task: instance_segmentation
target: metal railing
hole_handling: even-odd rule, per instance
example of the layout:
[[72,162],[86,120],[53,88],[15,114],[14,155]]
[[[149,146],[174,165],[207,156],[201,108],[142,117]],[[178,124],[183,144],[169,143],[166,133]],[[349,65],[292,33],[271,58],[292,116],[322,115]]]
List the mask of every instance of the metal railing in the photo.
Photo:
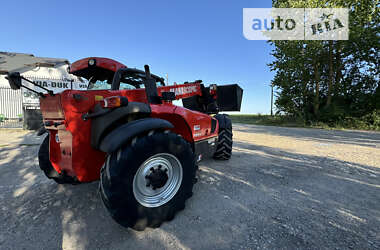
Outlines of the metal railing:
[[23,113],[22,102],[22,90],[13,90],[7,87],[0,87],[0,128],[19,128],[23,126],[22,117]]

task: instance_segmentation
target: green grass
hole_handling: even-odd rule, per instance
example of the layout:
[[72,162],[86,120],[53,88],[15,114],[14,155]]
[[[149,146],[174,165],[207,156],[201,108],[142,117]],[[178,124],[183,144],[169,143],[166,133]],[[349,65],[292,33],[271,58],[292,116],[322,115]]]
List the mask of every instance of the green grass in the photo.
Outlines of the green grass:
[[233,123],[255,124],[256,125],[278,126],[293,127],[305,127],[305,125],[303,121],[302,120],[291,117],[285,116],[280,116],[260,115],[230,115],[231,118]]
[[336,129],[341,130],[345,129],[362,130],[375,130],[380,131],[380,126],[375,124],[376,125],[371,125],[371,123],[367,122],[363,119],[357,119],[347,118],[342,121],[332,122],[328,123],[318,122],[312,122],[306,123],[300,118],[296,118],[288,116],[278,116],[262,115],[229,115],[233,123],[238,123],[260,125],[271,126],[294,127],[320,128],[323,129]]

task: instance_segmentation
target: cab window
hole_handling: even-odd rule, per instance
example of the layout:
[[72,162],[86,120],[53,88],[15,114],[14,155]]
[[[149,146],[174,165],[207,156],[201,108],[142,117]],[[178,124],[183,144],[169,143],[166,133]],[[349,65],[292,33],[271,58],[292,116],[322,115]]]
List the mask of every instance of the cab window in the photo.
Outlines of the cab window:
[[94,80],[96,81],[90,80],[88,87],[88,90],[109,90],[111,89],[111,85],[110,84],[109,85],[107,80],[102,81],[100,80]]
[[[107,81],[109,80],[100,81],[102,80],[98,80],[94,81],[90,81],[90,82],[88,86],[88,90],[110,90],[111,88],[111,84]],[[128,83],[122,82],[121,81],[119,90],[131,90],[136,89],[136,86],[133,85]]]
[[122,82],[120,82],[120,86],[119,89],[122,90],[129,90],[136,89],[136,87],[130,84]]

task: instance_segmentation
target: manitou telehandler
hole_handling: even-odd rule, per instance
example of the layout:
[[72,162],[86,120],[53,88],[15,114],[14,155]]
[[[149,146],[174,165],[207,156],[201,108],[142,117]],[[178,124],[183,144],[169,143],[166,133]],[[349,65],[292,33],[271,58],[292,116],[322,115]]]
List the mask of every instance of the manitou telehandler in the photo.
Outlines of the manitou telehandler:
[[[128,67],[116,61],[105,58],[91,57],[74,62],[69,69],[69,73],[89,80],[88,90],[66,90],[58,94],[39,92],[41,111],[43,115],[44,127],[39,134],[48,133],[39,150],[39,164],[46,176],[61,184],[68,183],[75,184],[95,181],[100,179],[99,191],[103,203],[114,220],[123,226],[142,231],[146,227],[158,227],[163,222],[173,219],[177,211],[183,209],[186,201],[192,194],[198,162],[204,157],[212,157],[216,159],[227,160],[231,157],[232,143],[232,124],[227,115],[217,113],[221,111],[239,111],[243,92],[237,84],[221,86],[213,85],[206,87],[199,81],[166,87],[163,79],[150,73],[149,66],[145,65],[144,71]],[[6,74],[11,87],[15,90],[25,86],[24,81],[33,83],[16,71],[8,70]],[[183,100],[183,107],[173,105],[172,100]]]

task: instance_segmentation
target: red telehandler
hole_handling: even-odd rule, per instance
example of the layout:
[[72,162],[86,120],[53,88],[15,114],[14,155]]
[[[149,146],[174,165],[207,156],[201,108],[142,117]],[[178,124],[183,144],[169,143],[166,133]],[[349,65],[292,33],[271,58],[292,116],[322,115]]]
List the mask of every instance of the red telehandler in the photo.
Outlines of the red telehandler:
[[[39,134],[48,133],[39,150],[39,164],[46,176],[61,184],[69,183],[76,184],[100,180],[99,190],[102,201],[110,214],[117,223],[140,231],[147,227],[159,227],[162,222],[171,220],[179,210],[184,209],[186,200],[191,197],[197,168],[197,162],[206,157],[211,157],[222,160],[227,160],[231,157],[232,143],[232,125],[229,116],[217,113],[223,111],[239,111],[243,92],[237,84],[221,86],[213,85],[206,87],[199,81],[170,86],[165,86],[163,78],[151,74],[149,66],[145,65],[144,71],[131,68],[111,59],[92,57],[73,62],[69,69],[71,74],[85,78],[89,81],[88,91],[66,90],[59,94],[40,92],[40,106],[43,117],[44,127]],[[22,80],[32,82],[24,78],[19,72],[10,70],[5,73],[12,89],[27,88]],[[183,107],[173,105],[172,100],[183,100]]]

